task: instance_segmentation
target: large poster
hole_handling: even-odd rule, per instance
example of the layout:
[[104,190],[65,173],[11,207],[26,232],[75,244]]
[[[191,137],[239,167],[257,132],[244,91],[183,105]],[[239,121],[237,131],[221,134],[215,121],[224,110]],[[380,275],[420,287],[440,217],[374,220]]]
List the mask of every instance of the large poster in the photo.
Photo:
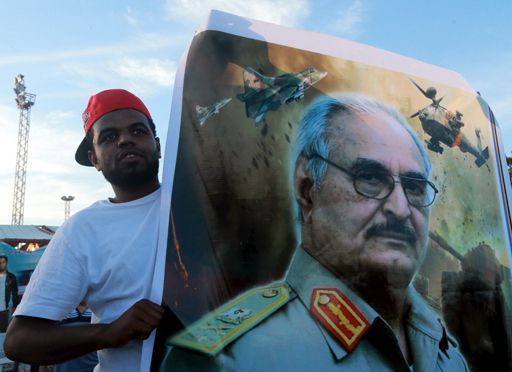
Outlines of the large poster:
[[458,74],[366,46],[316,34],[261,23],[214,11],[205,27],[196,33],[177,79],[171,123],[164,172],[164,212],[167,229],[163,301],[181,330],[165,341],[167,349],[162,369],[291,370],[333,369],[398,370],[411,367],[415,370],[511,370],[511,308],[512,304],[510,224],[498,129],[488,105]]

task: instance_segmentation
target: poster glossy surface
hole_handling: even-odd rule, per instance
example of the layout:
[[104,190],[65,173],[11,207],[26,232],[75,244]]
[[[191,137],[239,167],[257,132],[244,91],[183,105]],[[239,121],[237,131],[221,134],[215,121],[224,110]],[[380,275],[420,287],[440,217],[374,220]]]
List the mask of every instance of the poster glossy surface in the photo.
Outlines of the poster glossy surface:
[[176,83],[171,127],[166,154],[163,190],[169,195],[163,209],[168,228],[163,299],[182,330],[166,341],[167,351],[161,369],[292,370],[403,370],[507,370],[511,369],[510,310],[512,306],[510,228],[498,129],[488,105],[458,74],[370,47],[320,35],[252,21],[214,11],[205,27],[195,35]]

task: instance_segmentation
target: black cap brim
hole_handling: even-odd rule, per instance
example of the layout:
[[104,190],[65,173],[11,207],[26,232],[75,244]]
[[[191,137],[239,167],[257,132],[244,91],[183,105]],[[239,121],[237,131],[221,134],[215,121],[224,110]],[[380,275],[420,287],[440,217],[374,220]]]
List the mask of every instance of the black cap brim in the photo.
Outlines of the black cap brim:
[[75,159],[80,165],[87,166],[93,166],[93,165],[89,160],[88,156],[88,152],[91,150],[90,147],[89,142],[85,136],[84,138],[78,147],[75,154]]

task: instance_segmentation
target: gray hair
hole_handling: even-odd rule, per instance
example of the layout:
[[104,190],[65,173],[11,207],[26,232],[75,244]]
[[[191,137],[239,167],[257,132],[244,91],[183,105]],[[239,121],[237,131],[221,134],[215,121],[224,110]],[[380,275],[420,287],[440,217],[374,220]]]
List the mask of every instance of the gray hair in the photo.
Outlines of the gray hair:
[[421,141],[400,112],[384,103],[365,96],[350,93],[346,93],[333,96],[323,96],[311,104],[306,110],[300,122],[299,127],[291,157],[290,170],[290,185],[294,191],[294,175],[297,162],[301,155],[308,159],[307,168],[312,176],[314,188],[319,189],[327,170],[327,163],[317,158],[310,158],[315,152],[328,160],[332,147],[332,138],[328,134],[333,118],[342,113],[350,114],[361,113],[371,113],[384,112],[397,121],[409,134],[419,150],[428,177],[431,170],[431,163]]

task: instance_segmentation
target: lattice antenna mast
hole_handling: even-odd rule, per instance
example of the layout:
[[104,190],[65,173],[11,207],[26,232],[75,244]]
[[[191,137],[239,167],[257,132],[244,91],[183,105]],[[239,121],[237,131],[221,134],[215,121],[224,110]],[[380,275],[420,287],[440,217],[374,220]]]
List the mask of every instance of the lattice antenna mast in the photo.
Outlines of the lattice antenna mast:
[[66,221],[70,216],[70,203],[73,199],[74,201],[74,196],[62,196],[61,198],[65,203],[64,221]]
[[12,214],[12,225],[23,225],[26,178],[26,173],[28,153],[28,147],[30,123],[30,111],[35,102],[36,95],[25,92],[24,76],[19,74],[15,77],[14,90],[16,96],[15,100],[20,111],[17,149],[14,192]]

